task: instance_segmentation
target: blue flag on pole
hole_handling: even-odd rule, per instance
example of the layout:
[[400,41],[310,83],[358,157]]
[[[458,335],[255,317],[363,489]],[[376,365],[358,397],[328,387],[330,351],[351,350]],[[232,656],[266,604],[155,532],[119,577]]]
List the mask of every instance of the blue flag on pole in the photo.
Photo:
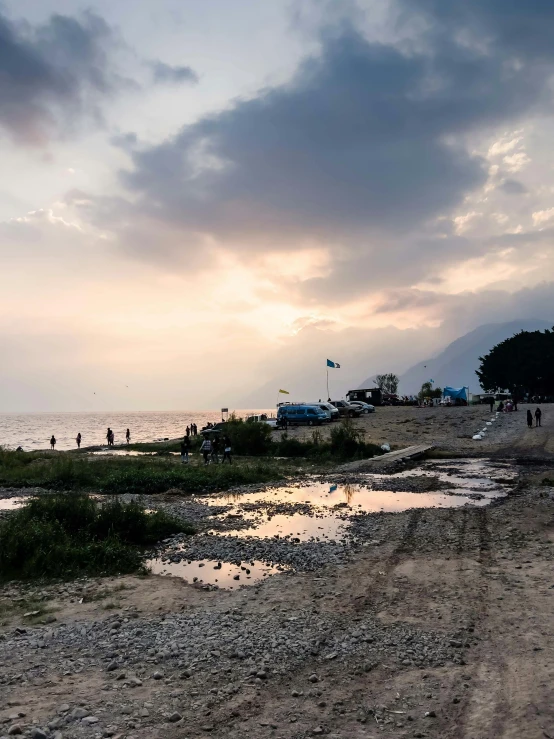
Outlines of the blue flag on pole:
[[339,364],[328,359],[327,360],[327,367],[336,368],[340,368],[340,364]]

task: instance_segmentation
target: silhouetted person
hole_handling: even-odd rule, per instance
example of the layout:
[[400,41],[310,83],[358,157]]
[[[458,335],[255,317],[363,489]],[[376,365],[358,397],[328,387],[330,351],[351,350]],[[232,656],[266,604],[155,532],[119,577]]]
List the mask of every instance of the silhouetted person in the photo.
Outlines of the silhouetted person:
[[106,435],[106,438],[108,446],[110,446],[111,440],[111,433],[112,435],[111,429],[112,428],[108,427]]
[[494,409],[495,400],[492,396],[489,401],[490,408],[490,412],[492,413]]
[[190,440],[189,435],[185,435],[180,445],[181,451],[181,463],[188,464],[189,460]]
[[77,447],[80,449],[82,437],[80,431],[77,435],[76,439]]
[[201,445],[200,450],[202,452],[205,466],[209,463],[209,457],[211,453],[212,449],[212,443],[209,438],[205,437]]
[[126,430],[126,443],[129,444],[130,442],[131,437],[130,433],[130,429],[128,427]]
[[222,461],[222,465],[226,459],[232,464],[231,449],[231,442],[229,437],[225,436],[223,440],[224,450],[223,458]]
[[51,450],[53,450],[55,449],[56,439],[54,435],[52,435],[50,441]]
[[219,461],[218,457],[219,447],[219,440],[216,436],[212,441],[212,445],[211,456],[212,462],[218,463]]
[[542,426],[541,425],[541,421],[542,413],[541,409],[537,407],[534,416],[535,414],[535,425],[538,427]]
[[186,437],[190,437],[189,436],[191,432],[191,427],[187,426],[186,429]]
[[527,424],[530,429],[533,425],[533,417],[531,412],[528,408],[527,413]]
[[503,401],[500,401],[498,408],[499,413],[504,411],[504,405]]

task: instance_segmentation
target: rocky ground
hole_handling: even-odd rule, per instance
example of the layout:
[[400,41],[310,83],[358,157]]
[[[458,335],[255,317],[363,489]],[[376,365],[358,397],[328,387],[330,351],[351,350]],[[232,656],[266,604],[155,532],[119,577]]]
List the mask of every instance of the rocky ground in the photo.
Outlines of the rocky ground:
[[[354,539],[349,546],[327,542],[277,542],[272,545],[308,553],[291,562],[294,569],[247,588],[216,591],[168,577],[125,577],[45,585],[8,585],[0,589],[0,736],[140,739],[216,737],[267,739],[419,737],[458,739],[554,739],[552,616],[554,593],[554,489],[541,481],[554,477],[554,425],[545,411],[543,429],[523,430],[524,414],[518,411],[497,428],[500,439],[485,442],[485,451],[521,462],[502,461],[518,476],[507,497],[488,506],[439,509],[420,508],[397,513],[349,513]],[[200,522],[211,517],[203,501],[189,501],[189,515]],[[431,483],[416,477],[397,484],[424,493]],[[202,533],[189,547],[204,546],[201,541],[225,539]],[[437,409],[431,413],[450,413],[455,426],[458,409]],[[442,438],[453,439],[458,429],[442,429]],[[250,556],[246,547],[235,554],[243,562]],[[397,446],[414,442],[400,435]],[[224,505],[214,510],[225,517]]]

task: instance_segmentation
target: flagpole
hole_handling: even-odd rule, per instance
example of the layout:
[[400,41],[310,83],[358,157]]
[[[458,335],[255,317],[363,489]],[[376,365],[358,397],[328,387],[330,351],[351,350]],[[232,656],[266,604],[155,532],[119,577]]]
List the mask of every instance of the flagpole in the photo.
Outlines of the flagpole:
[[326,370],[327,374],[327,397],[328,401],[330,399],[329,384],[329,375],[328,366]]

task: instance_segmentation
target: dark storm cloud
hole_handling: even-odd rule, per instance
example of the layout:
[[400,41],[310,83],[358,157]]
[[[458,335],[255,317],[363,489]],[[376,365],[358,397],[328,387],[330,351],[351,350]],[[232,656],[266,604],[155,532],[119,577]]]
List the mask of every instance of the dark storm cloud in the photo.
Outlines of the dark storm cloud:
[[[238,102],[234,107],[184,128],[177,137],[159,146],[133,154],[135,168],[122,176],[127,187],[144,194],[144,205],[164,217],[181,222],[189,228],[237,237],[273,233],[276,237],[304,233],[331,237],[382,227],[401,229],[456,203],[461,194],[485,181],[481,162],[444,140],[445,135],[470,125],[464,103],[451,93],[461,77],[447,82],[448,90],[426,90],[431,63],[424,57],[407,57],[391,47],[367,43],[353,28],[325,38],[321,55],[305,62],[289,85],[264,91],[254,99]],[[483,95],[481,106],[490,106]]]
[[518,195],[526,193],[528,191],[525,185],[519,181],[512,179],[507,179],[502,183],[500,184],[498,189],[503,191],[508,194],[514,195]]
[[73,126],[76,118],[86,115],[100,118],[99,103],[125,82],[110,70],[108,55],[116,42],[110,29],[103,19],[90,12],[78,19],[54,14],[47,23],[35,26],[24,23],[16,24],[0,14],[0,123],[17,141],[39,143]]
[[522,60],[542,60],[549,61],[554,58],[554,46],[551,41],[554,24],[554,3],[548,0],[401,0],[409,19],[413,18],[414,13],[421,12],[425,14],[430,24],[430,31],[439,35],[453,31],[466,34],[466,39],[485,43],[487,50],[504,51],[515,58]]
[[[320,53],[304,61],[289,83],[263,90],[251,99],[235,101],[228,109],[199,119],[158,146],[132,149],[132,166],[121,174],[122,183],[133,193],[128,207],[141,231],[155,228],[156,222],[172,230],[174,250],[185,257],[206,241],[244,253],[296,248],[301,242],[326,244],[331,258],[329,277],[299,282],[295,288],[311,300],[336,300],[387,284],[406,285],[433,269],[494,249],[486,240],[460,243],[446,223],[434,225],[434,217],[451,214],[468,193],[482,186],[487,177],[485,163],[467,149],[468,136],[519,121],[522,117],[550,105],[549,83],[554,70],[554,56],[540,40],[536,48],[516,33],[516,28],[531,29],[542,24],[554,37],[554,10],[537,2],[526,5],[489,0],[459,3],[448,0],[397,0],[404,22],[422,30],[407,44],[369,42],[353,24],[341,23],[322,32]],[[104,214],[117,230],[119,204],[109,215],[103,202]],[[164,244],[162,257],[154,246],[148,258],[166,260],[168,247]],[[504,190],[518,195],[516,181],[506,181]]]
[[190,66],[172,66],[158,60],[150,63],[154,81],[161,84],[174,84],[189,83],[196,84],[199,80],[197,73]]

